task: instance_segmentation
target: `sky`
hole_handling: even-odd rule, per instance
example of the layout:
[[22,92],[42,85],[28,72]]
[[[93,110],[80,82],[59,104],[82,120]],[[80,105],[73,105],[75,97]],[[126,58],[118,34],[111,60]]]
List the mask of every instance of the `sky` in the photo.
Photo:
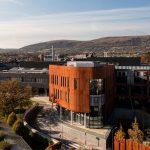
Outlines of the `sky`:
[[67,39],[65,40],[89,40],[104,37],[136,35],[146,35],[150,34],[150,0],[0,0],[0,48],[19,48],[28,45],[46,41]]

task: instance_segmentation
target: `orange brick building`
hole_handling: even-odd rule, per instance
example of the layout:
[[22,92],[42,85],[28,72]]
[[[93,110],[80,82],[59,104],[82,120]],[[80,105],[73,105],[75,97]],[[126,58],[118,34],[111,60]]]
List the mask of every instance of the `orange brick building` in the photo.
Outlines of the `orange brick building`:
[[94,128],[98,128],[102,127],[104,122],[106,122],[112,111],[113,106],[114,94],[114,89],[115,69],[114,65],[103,64],[99,63],[91,62],[68,62],[66,66],[56,65],[49,65],[49,74],[50,80],[49,84],[50,94],[50,99],[58,104],[58,109],[60,114],[60,118],[65,120],[66,119],[71,121],[71,123],[74,121],[82,124],[87,127]]

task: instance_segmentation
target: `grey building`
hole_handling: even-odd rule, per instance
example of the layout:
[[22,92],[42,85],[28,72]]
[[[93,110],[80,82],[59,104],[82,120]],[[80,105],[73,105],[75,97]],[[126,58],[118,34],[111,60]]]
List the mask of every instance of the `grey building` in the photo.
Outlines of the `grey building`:
[[46,68],[41,68],[43,69],[37,68],[39,69],[35,68],[25,68],[15,67],[13,68],[8,70],[4,70],[0,71],[0,82],[4,81],[5,80],[14,80],[12,79],[20,81],[23,85],[28,85],[32,86],[33,90],[36,93],[34,94],[41,95],[48,95],[49,91],[48,82],[49,84],[48,69]]

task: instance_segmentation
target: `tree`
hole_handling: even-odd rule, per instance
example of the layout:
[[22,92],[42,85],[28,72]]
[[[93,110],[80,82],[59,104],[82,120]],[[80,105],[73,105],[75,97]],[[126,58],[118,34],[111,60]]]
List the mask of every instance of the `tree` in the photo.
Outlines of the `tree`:
[[14,109],[19,106],[20,107],[27,106],[30,101],[29,99],[32,95],[32,88],[28,86],[24,87],[25,86],[22,86],[20,82],[16,80],[10,80],[2,82],[0,84],[0,111],[3,115],[8,114],[11,112],[14,112]]
[[13,111],[8,117],[7,122],[11,127],[15,122],[17,119],[17,117],[15,113]]
[[118,141],[120,142],[125,139],[125,134],[123,130],[121,123],[120,126],[119,130],[115,133],[115,137],[114,138]]
[[21,98],[19,102],[19,105],[20,109],[26,106],[30,105],[31,101],[29,101],[29,100],[32,95],[32,87],[28,85],[25,87],[24,86],[23,92],[20,96]]
[[3,150],[10,150],[12,146],[11,144],[6,141],[0,141],[0,149]]
[[25,132],[25,128],[23,124],[23,121],[20,119],[18,119],[14,124],[12,129],[13,129],[14,132],[19,135],[23,136],[24,132]]
[[139,128],[139,125],[137,121],[137,119],[135,116],[134,121],[132,124],[132,128],[130,129],[128,129],[129,138],[134,141],[139,142],[137,143],[142,143],[143,142],[144,134]]
[[147,63],[147,65],[150,61],[150,52],[147,53],[143,54],[142,53],[141,60],[142,63]]

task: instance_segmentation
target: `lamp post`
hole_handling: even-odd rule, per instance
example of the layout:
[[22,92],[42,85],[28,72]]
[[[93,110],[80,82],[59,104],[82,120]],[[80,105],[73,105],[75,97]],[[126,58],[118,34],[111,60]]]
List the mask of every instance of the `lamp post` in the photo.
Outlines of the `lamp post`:
[[86,145],[86,131],[85,133],[85,147]]
[[113,129],[112,127],[112,150],[114,150],[114,130],[118,129],[116,128],[118,127],[114,127]]
[[[49,113],[50,125],[50,141],[51,139],[51,107]],[[49,101],[50,103],[50,99],[49,97]]]
[[62,142],[63,144],[63,123],[62,125],[62,133],[61,131]]
[[98,140],[98,148],[99,146],[99,142],[100,138],[98,137],[95,138]]

